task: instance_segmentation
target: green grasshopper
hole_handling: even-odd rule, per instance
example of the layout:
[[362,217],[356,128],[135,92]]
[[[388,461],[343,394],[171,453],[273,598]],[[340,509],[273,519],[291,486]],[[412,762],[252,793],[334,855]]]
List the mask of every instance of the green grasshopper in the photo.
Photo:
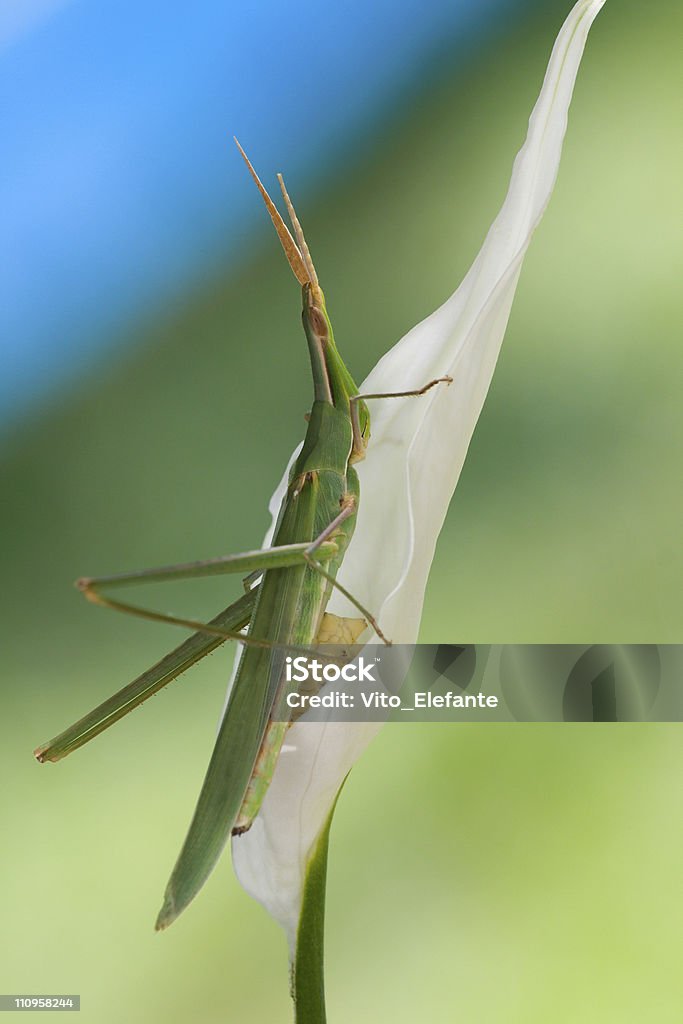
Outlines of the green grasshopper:
[[[183,911],[208,879],[230,836],[247,830],[257,814],[272,777],[288,723],[281,711],[288,690],[283,682],[282,650],[309,649],[315,643],[354,643],[370,626],[385,643],[389,643],[372,614],[335,579],[353,535],[359,503],[359,480],[353,464],[364,457],[371,433],[367,400],[421,395],[450,377],[435,379],[417,390],[388,394],[361,395],[336,347],[324,296],[300,225],[281,175],[277,175],[295,236],[289,230],[241,147],[237,144],[269,212],[291,268],[303,289],[303,321],[312,367],[314,398],[303,446],[293,465],[270,547],[205,561],[78,580],[77,587],[94,603],[154,620],[176,624],[197,632],[127,686],[34,753],[39,761],[57,761],[92,739],[228,639],[238,640],[244,647],[190,829],[170,879],[156,926],[164,929]],[[233,573],[245,574],[246,593],[207,624],[157,612],[108,597],[102,592],[124,585]],[[325,612],[333,587],[345,595],[363,617],[342,619]]]

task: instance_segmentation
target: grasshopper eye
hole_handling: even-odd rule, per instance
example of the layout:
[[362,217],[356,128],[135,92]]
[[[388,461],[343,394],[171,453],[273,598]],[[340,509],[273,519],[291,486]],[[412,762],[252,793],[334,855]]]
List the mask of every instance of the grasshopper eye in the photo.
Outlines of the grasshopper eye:
[[324,341],[329,337],[329,333],[326,319],[320,309],[315,306],[311,306],[309,310],[309,321],[312,329],[319,338]]

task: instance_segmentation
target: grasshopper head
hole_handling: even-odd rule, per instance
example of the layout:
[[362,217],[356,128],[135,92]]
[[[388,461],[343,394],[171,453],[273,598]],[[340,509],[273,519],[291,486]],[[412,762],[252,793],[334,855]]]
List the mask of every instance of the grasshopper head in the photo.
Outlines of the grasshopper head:
[[324,295],[319,286],[315,287],[310,283],[303,286],[303,310],[302,317],[310,351],[316,399],[329,402],[344,413],[350,420],[353,432],[353,441],[349,459],[352,464],[364,458],[370,435],[370,417],[367,405],[362,399],[357,401],[358,389],[337,348],[331,323],[326,309]]
[[350,456],[350,462],[358,461],[364,457],[370,434],[370,417],[365,401],[351,401],[359,392],[336,347],[331,323],[326,308],[324,295],[299,221],[281,175],[278,178],[294,234],[293,236],[236,138],[238,148],[261,194],[281,242],[290,267],[303,289],[303,321],[310,351],[316,400],[329,402],[349,416],[353,425],[353,444]]

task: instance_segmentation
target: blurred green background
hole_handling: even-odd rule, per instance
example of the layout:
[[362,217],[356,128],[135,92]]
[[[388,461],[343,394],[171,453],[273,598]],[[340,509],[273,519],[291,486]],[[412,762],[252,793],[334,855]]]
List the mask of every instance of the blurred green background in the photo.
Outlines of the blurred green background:
[[[5,444],[2,455],[4,784],[1,991],[81,992],[84,1021],[288,1021],[285,939],[236,884],[226,856],[199,899],[169,933],[154,934],[153,921],[205,770],[232,656],[224,649],[96,742],[57,766],[37,766],[30,752],[178,642],[176,631],[90,609],[70,586],[75,576],[201,558],[255,546],[266,527],[266,502],[302,429],[310,391],[297,292],[265,218],[238,271],[218,275],[163,315],[149,316],[121,357],[53,402]],[[526,262],[503,352],[437,552],[425,606],[422,640],[432,642],[680,642],[681,374],[681,137],[676,130],[683,9],[671,1],[607,3],[594,28],[579,76],[557,190]],[[328,886],[328,1017],[333,1021],[679,1022],[683,995],[680,979],[681,746],[679,726],[410,726],[388,727],[352,772],[333,825]],[[553,3],[511,28],[454,77],[446,68],[400,102],[373,141],[299,210],[327,293],[338,342],[357,379],[409,328],[450,294],[469,266],[500,203],[565,5]],[[140,596],[190,615],[214,614],[237,591],[215,579]],[[259,202],[245,177],[245,201]]]

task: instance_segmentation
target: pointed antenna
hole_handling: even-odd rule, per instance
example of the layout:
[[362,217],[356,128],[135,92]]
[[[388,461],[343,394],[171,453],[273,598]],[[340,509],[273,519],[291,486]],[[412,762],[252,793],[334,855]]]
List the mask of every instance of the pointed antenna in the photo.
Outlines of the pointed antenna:
[[320,292],[320,288],[316,272],[304,234],[293,205],[287,191],[282,174],[277,174],[278,179],[282,193],[294,231],[299,250],[308,273],[309,278],[313,291],[317,297]]
[[[259,178],[238,140],[234,137],[235,142],[244,160],[251,175],[261,194],[279,237],[289,264],[294,274],[301,285],[312,283],[309,273],[307,264],[304,260],[290,232],[276,207]],[[306,249],[309,263],[311,257]],[[317,277],[313,286],[317,288]]]

